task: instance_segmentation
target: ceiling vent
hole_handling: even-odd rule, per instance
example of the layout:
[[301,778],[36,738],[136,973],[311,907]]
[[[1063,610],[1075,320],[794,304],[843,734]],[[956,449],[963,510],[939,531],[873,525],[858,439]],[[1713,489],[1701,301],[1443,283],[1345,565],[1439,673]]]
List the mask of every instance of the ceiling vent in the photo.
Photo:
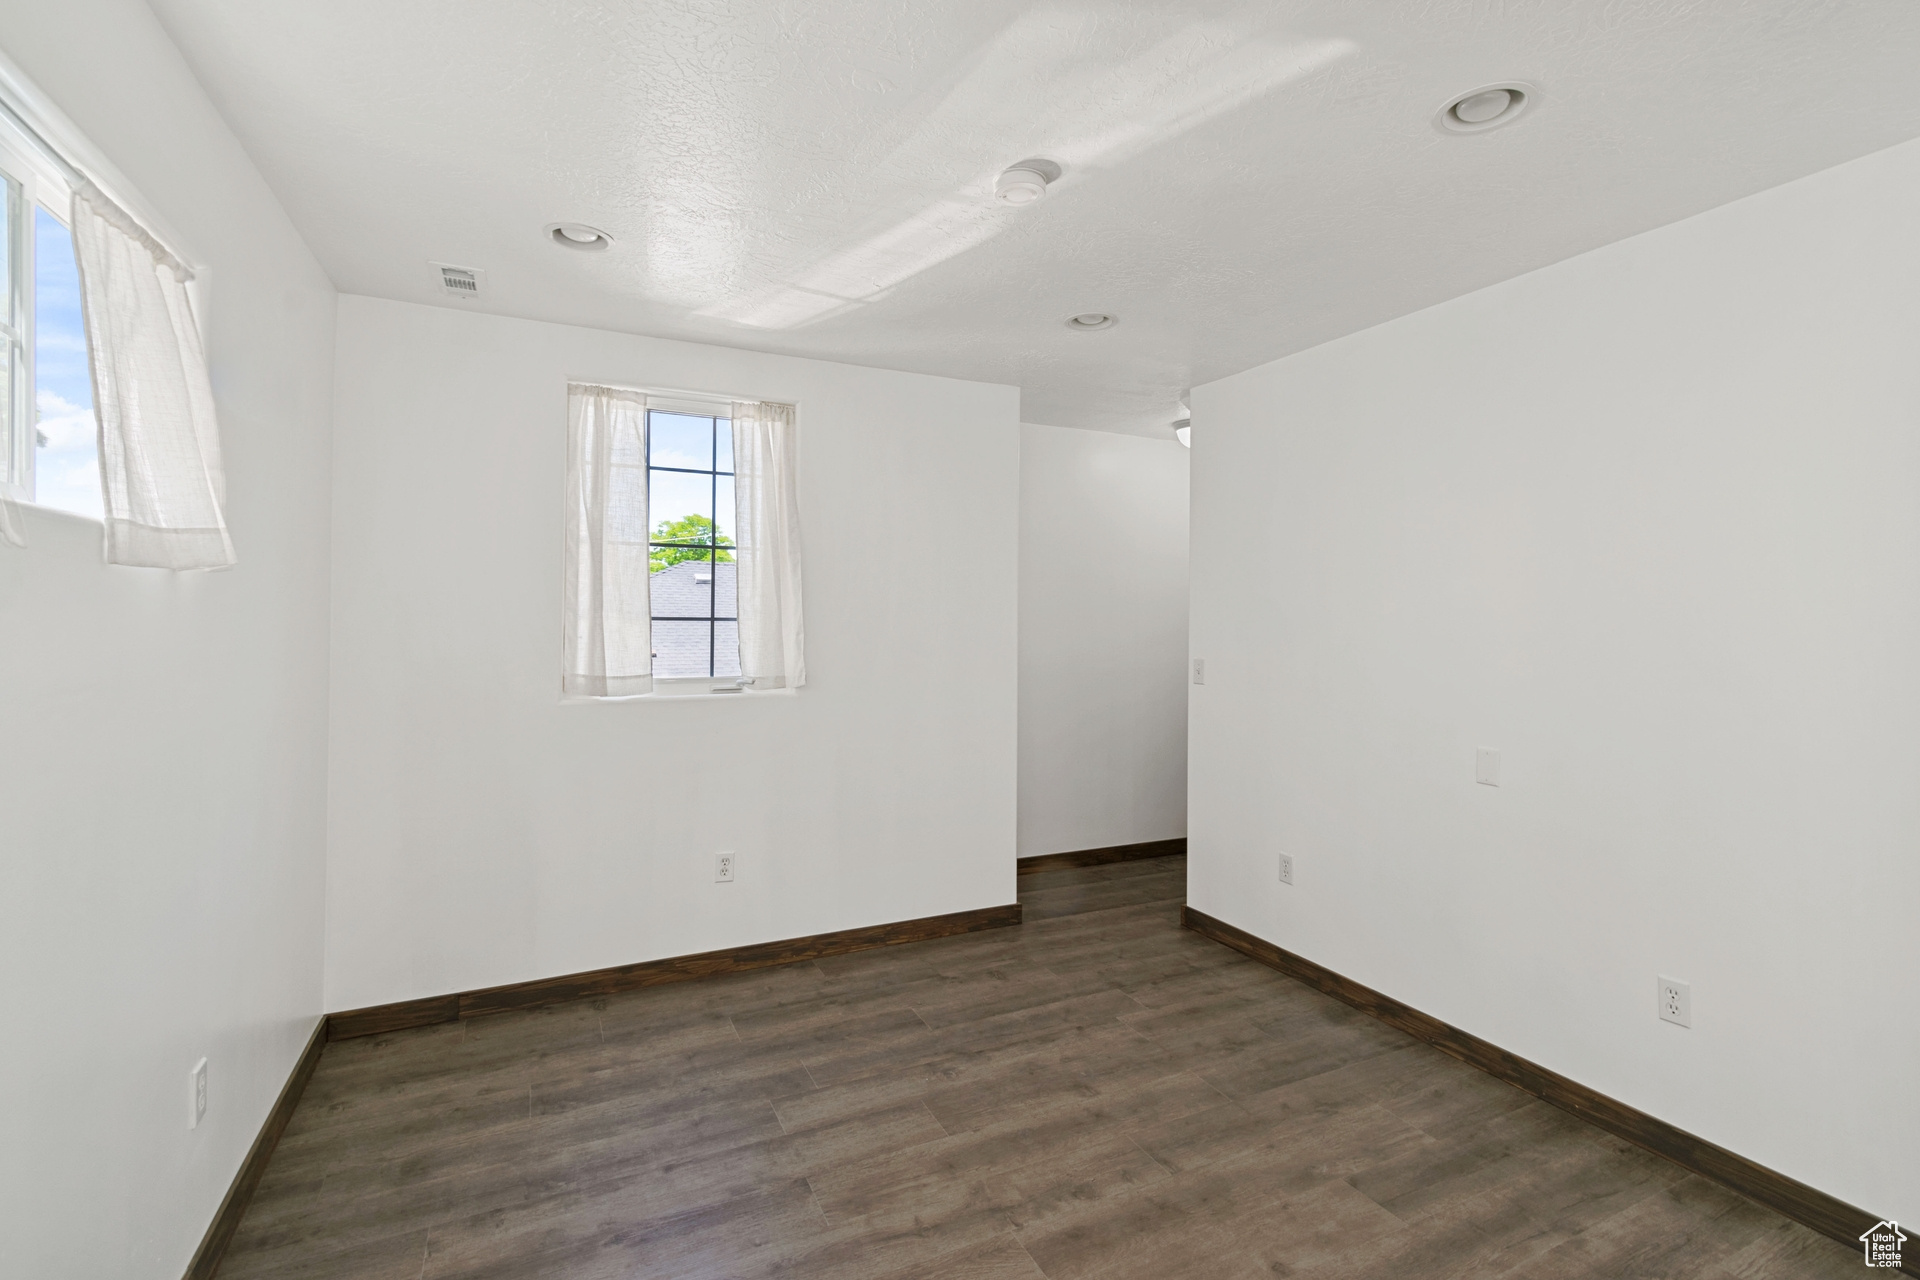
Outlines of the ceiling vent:
[[442,294],[470,300],[478,298],[484,290],[486,274],[484,270],[441,263],[432,263],[439,289]]

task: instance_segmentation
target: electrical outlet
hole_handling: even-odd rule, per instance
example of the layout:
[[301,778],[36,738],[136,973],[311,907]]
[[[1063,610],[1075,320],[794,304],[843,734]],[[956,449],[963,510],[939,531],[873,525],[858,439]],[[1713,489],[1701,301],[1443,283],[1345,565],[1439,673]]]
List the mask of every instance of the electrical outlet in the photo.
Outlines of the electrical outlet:
[[735,867],[735,854],[729,851],[716,854],[714,867],[716,883],[730,883],[734,881]]
[[206,1113],[208,1104],[208,1061],[203,1057],[192,1068],[190,1074],[190,1103],[188,1129],[196,1129]]
[[1191,664],[1192,668],[1192,684],[1197,685],[1205,685],[1205,666],[1204,659],[1194,657]]
[[1285,853],[1279,855],[1279,881],[1290,886],[1294,881],[1294,875],[1293,858]]
[[1691,1028],[1690,984],[1661,975],[1658,979],[1658,1011],[1660,1019],[1684,1027]]

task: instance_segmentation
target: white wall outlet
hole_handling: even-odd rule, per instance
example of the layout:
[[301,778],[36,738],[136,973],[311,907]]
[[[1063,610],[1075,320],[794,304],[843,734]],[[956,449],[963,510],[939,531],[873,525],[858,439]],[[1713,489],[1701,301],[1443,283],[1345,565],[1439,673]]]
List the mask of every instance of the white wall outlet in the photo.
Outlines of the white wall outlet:
[[730,883],[734,881],[735,871],[735,854],[730,851],[715,854],[714,867],[715,883]]
[[1660,1019],[1684,1027],[1691,1028],[1690,984],[1661,975],[1658,979],[1658,1012]]
[[1205,685],[1205,666],[1204,659],[1198,658],[1191,659],[1192,681],[1193,685]]
[[1285,853],[1279,855],[1279,881],[1290,886],[1294,881],[1294,873],[1293,858]]
[[208,1061],[203,1057],[193,1067],[190,1072],[190,1091],[188,1121],[188,1129],[196,1129],[206,1114],[208,1103]]
[[1478,784],[1497,787],[1500,785],[1500,752],[1480,747],[1476,752],[1476,780]]

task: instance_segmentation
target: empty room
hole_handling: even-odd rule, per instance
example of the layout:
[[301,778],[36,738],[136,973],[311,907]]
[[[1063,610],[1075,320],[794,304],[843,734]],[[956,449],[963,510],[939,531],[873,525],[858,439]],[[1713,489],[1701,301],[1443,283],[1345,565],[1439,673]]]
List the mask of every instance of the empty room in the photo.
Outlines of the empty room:
[[1920,1272],[1920,637],[1920,2],[1364,0],[0,0],[0,1196],[4,1280],[1750,1280]]

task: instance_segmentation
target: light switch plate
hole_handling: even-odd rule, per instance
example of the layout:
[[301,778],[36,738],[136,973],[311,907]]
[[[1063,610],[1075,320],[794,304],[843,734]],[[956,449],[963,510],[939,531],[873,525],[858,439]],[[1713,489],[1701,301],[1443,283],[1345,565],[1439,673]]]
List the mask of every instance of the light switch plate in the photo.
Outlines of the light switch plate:
[[196,1129],[206,1113],[208,1102],[208,1059],[202,1058],[193,1067],[190,1072],[190,1089],[188,1129]]
[[1500,783],[1500,752],[1491,749],[1481,748],[1476,750],[1476,782],[1482,785],[1498,787]]

